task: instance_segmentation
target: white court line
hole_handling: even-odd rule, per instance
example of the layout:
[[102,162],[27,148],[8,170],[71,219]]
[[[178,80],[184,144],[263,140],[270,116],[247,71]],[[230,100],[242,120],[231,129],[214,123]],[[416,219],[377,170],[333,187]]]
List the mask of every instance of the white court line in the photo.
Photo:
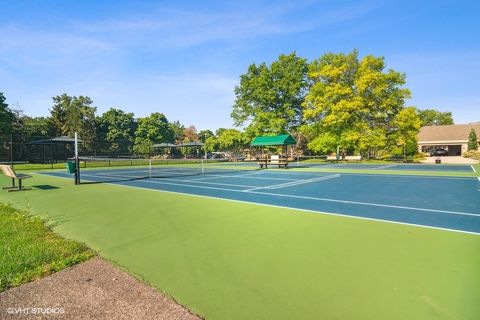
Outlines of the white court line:
[[212,182],[200,181],[192,179],[185,180],[181,180],[172,178],[156,178],[159,179],[173,181],[185,181],[197,183],[202,184],[216,185],[220,185],[236,187],[251,188],[255,188],[256,186],[245,185],[235,184],[220,183]]
[[[288,198],[308,200],[339,203],[360,205],[365,206],[382,207],[398,209],[402,209],[414,211],[435,212],[455,215],[470,216],[480,218],[480,213],[473,213],[453,211],[433,209],[418,208],[416,207],[400,206],[354,201],[333,199],[329,198],[321,198],[302,196],[282,194],[278,194],[265,192],[253,191],[248,192],[254,194],[259,194],[277,197],[283,197]],[[190,188],[208,189],[226,191],[236,192],[240,192],[245,193],[245,190],[241,190],[204,186],[198,186],[189,184],[157,181],[146,180],[142,180],[142,182],[148,183],[169,185],[180,186]],[[186,182],[183,180],[177,180],[175,181]],[[123,176],[119,176],[120,178]]]
[[298,180],[291,182],[280,184],[268,186],[261,187],[257,187],[252,189],[243,190],[246,192],[263,189],[278,189],[293,186],[311,183],[340,177],[340,175],[339,174],[335,174],[333,175],[328,175],[310,179],[302,180]]
[[[401,222],[385,219],[363,217],[346,214],[312,210],[293,207],[268,204],[250,201],[240,200],[225,198],[221,198],[213,196],[200,195],[184,192],[163,190],[159,189],[154,189],[146,187],[125,185],[114,183],[107,183],[106,184],[117,187],[130,188],[155,192],[162,192],[172,194],[194,197],[210,199],[218,201],[224,201],[259,206],[264,206],[283,209],[289,209],[302,212],[330,215],[350,219],[355,219],[378,222],[410,226],[415,227],[459,233],[476,235],[480,235],[478,232],[467,231],[458,229],[452,229],[411,223]],[[71,180],[71,177],[53,176],[54,178],[67,179]],[[38,174],[52,177],[52,175],[44,173],[32,173],[33,175]]]
[[471,167],[474,172],[475,174],[476,172],[476,170],[472,164]]
[[[476,178],[474,176],[468,177],[462,177],[440,176],[436,176],[414,175],[388,174],[374,174],[362,173],[342,172],[338,172],[339,174],[353,176],[366,176],[384,178],[389,178],[398,177],[403,178],[426,179],[432,179],[455,180],[471,180]],[[286,173],[278,172],[275,173],[279,174],[291,174],[308,175],[326,173],[336,173],[329,171],[290,171]]]
[[290,178],[282,178],[262,177],[253,176],[252,177],[253,173],[249,174],[235,175],[218,175],[206,173],[207,174],[204,174],[209,176],[204,178],[191,179],[194,180],[206,180],[218,178],[232,178],[251,179],[268,180],[289,181],[298,181],[298,179]]
[[392,164],[390,165],[386,165],[378,167],[370,168],[373,170],[378,170],[385,169],[397,166],[399,164]]

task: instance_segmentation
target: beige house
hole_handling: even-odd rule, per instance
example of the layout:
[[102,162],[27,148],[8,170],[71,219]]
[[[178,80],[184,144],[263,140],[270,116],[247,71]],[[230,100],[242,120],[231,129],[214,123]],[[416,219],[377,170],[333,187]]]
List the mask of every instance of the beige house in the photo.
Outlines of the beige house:
[[451,125],[433,126],[426,126],[421,128],[418,137],[418,151],[428,153],[435,149],[442,149],[447,150],[449,156],[460,156],[467,151],[469,134],[472,128],[477,133],[477,138],[480,138],[480,123],[476,123],[472,124]]

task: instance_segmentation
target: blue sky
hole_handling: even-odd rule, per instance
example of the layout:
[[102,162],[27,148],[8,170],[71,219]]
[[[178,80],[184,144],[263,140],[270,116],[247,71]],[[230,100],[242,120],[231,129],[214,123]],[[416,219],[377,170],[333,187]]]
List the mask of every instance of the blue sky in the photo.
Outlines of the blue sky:
[[4,92],[10,107],[23,109],[27,115],[48,115],[52,104],[51,97],[64,93],[91,97],[100,114],[111,107],[117,107],[141,117],[156,111],[163,112],[170,121],[178,120],[186,125],[194,125],[199,129],[213,129],[232,126],[230,114],[234,99],[234,87],[251,63],[271,62],[281,54],[296,51],[298,55],[313,60],[328,52],[349,52],[356,47],[362,55],[371,54],[385,57],[388,67],[407,74],[407,87],[413,92],[409,105],[453,112],[456,123],[480,122],[480,1],[307,1],[20,1],[1,1],[0,36],[0,92]]

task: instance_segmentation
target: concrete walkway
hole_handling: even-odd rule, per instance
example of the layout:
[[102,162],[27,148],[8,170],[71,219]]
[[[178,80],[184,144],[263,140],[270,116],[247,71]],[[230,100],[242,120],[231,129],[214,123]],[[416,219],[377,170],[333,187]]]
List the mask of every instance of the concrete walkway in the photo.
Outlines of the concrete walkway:
[[466,158],[459,156],[444,156],[440,157],[428,157],[424,160],[420,161],[423,163],[434,163],[437,158],[441,159],[441,163],[444,164],[475,164],[479,163],[479,161],[474,159]]
[[36,281],[0,293],[0,319],[80,319],[84,320],[91,319],[134,320],[138,319],[191,320],[202,319],[194,315],[171,299],[100,258],[94,258],[86,262]]

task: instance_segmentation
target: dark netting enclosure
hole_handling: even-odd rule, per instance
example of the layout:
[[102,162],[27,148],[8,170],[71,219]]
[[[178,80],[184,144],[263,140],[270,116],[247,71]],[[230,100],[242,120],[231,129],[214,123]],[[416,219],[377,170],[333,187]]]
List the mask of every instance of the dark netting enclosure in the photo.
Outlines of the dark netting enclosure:
[[[132,159],[165,158],[200,158],[204,153],[202,150],[202,143],[196,142],[177,144],[163,142],[155,143],[148,142],[135,145],[132,140],[94,140],[80,139],[78,144],[79,150],[79,156],[86,157]],[[66,161],[74,157],[74,138],[63,136],[59,137],[43,136],[0,135],[0,163],[33,163],[52,164]]]

